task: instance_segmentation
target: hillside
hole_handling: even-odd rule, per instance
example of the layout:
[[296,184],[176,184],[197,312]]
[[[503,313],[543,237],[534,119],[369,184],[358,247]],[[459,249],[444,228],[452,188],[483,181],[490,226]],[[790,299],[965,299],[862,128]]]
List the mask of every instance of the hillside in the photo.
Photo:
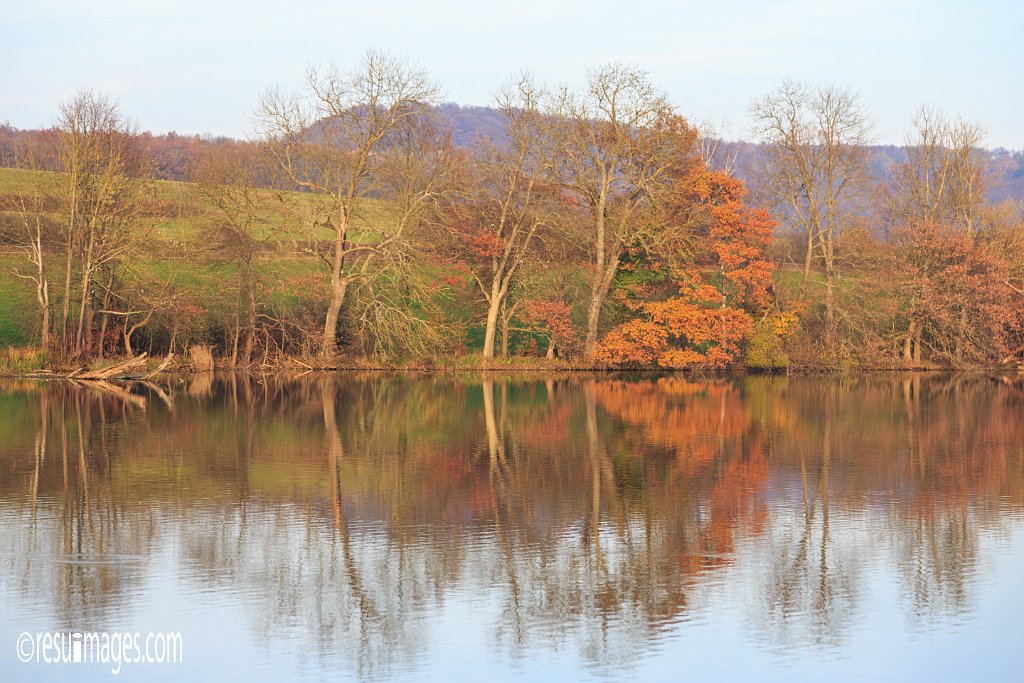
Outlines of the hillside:
[[[172,132],[162,135],[147,133],[143,133],[143,146],[153,158],[155,175],[162,180],[186,181],[191,161],[205,150],[217,146],[246,144],[229,138],[197,135],[183,135]],[[435,112],[442,128],[450,132],[453,143],[460,148],[472,149],[482,141],[501,141],[505,135],[505,118],[499,110],[490,107],[458,105],[452,102],[436,106]],[[1024,201],[1024,150],[997,149],[988,150],[991,172],[991,188],[988,200],[996,203],[1005,200]],[[739,177],[756,189],[758,181],[757,169],[762,150],[759,144],[741,141],[721,141],[714,143],[719,165],[729,165]],[[907,159],[905,147],[893,145],[871,146],[872,170],[882,185],[890,179],[894,170]],[[8,125],[0,124],[0,167],[14,166],[15,149],[18,145],[41,135],[41,131],[15,129]]]

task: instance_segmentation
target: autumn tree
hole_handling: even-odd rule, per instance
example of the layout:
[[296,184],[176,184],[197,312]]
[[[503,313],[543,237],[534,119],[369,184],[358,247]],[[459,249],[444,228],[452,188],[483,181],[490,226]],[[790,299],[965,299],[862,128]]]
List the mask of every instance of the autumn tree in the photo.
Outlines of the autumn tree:
[[619,64],[612,64],[588,73],[586,88],[580,93],[562,89],[555,113],[560,124],[559,169],[562,184],[575,195],[588,220],[590,234],[587,240],[591,261],[590,287],[585,344],[585,352],[592,356],[597,345],[601,312],[625,251],[630,248],[654,249],[669,238],[664,225],[655,219],[659,197],[671,189],[676,176],[692,164],[698,155],[696,130],[677,114],[665,95],[655,88],[644,72]]
[[1007,262],[991,252],[987,245],[975,241],[968,233],[946,225],[916,221],[895,228],[891,237],[898,255],[903,293],[911,303],[908,315],[915,334],[914,360],[921,361],[921,346],[929,347],[934,357],[945,360],[957,366],[987,364],[1002,360],[1010,350],[1007,341],[1008,326],[1019,321],[1020,297],[1009,285],[1009,268]]
[[857,94],[849,90],[833,87],[815,87],[786,81],[773,92],[754,102],[751,108],[755,132],[766,147],[761,171],[762,181],[784,220],[802,233],[805,244],[803,278],[806,286],[814,263],[820,264],[824,274],[824,293],[825,335],[829,343],[836,341],[837,321],[836,284],[840,259],[838,248],[841,232],[858,221],[869,179],[867,146],[871,141],[871,122]]
[[571,346],[576,340],[576,334],[571,321],[571,310],[567,302],[562,298],[550,296],[539,296],[525,300],[523,307],[523,316],[526,322],[535,329],[547,335],[548,341],[546,355],[547,359],[553,359],[558,349],[564,350]]
[[1010,353],[1019,362],[1024,356],[1024,205],[1010,201],[1004,201],[999,204],[986,207],[983,222],[986,227],[979,240],[992,253],[1006,262],[1008,270],[1005,284],[1011,293],[1011,300],[1016,302],[1013,308],[1015,314],[1005,324]]
[[456,258],[465,263],[487,306],[483,358],[493,358],[499,319],[519,270],[530,253],[540,230],[554,224],[557,214],[552,197],[554,161],[549,121],[542,109],[546,94],[524,75],[498,95],[497,103],[506,120],[505,139],[498,143],[483,144],[480,152],[468,162],[464,175],[464,188],[446,205],[446,226],[456,248]]
[[[326,358],[334,352],[339,315],[351,283],[372,270],[352,263],[371,255],[386,256],[404,241],[406,224],[376,219],[373,212],[378,154],[396,134],[414,124],[425,115],[426,107],[437,99],[438,89],[424,70],[403,59],[384,53],[369,51],[351,72],[332,67],[326,70],[308,69],[302,89],[293,95],[271,88],[263,97],[256,113],[261,140],[277,163],[288,185],[310,194],[308,221],[312,247],[329,268],[329,300],[324,319],[320,353]],[[365,227],[366,235],[355,235],[352,225],[359,220]],[[322,247],[317,238],[325,232],[331,235],[329,246]],[[432,188],[419,188],[420,193],[429,194]]]
[[[907,308],[902,354],[905,361],[921,362],[925,320],[933,313],[932,302],[919,300],[918,296],[928,296],[928,287],[922,288],[922,282],[931,280],[932,270],[937,269],[956,252],[965,259],[974,251],[973,241],[982,224],[987,192],[990,182],[982,147],[984,135],[980,126],[961,119],[949,120],[942,112],[930,107],[921,107],[914,116],[913,129],[907,140],[907,161],[898,168],[886,195],[886,206],[890,228],[896,243],[908,251],[899,256],[910,268],[902,273],[906,279]],[[961,346],[966,341],[969,311],[964,307],[959,314]],[[965,240],[957,240],[943,232],[939,225],[963,233]],[[923,251],[930,246],[941,250],[928,260]],[[952,355],[962,360],[963,348]]]
[[668,205],[676,223],[687,226],[693,233],[694,254],[690,266],[676,265],[670,274],[677,291],[670,297],[626,302],[636,317],[610,330],[598,347],[596,357],[606,362],[618,363],[655,364],[665,367],[699,367],[720,368],[735,362],[741,351],[744,338],[752,329],[752,313],[764,312],[771,304],[770,292],[773,268],[766,258],[766,249],[772,238],[775,224],[765,211],[751,209],[743,204],[745,189],[741,182],[721,172],[706,171],[677,185]]

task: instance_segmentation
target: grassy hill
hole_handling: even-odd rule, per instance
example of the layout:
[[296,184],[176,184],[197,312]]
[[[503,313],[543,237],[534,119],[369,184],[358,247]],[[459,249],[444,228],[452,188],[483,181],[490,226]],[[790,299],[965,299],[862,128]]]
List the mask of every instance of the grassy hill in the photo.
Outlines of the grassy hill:
[[[207,248],[208,233],[221,219],[216,209],[187,183],[155,180],[147,203],[143,227],[148,237],[126,269],[134,276],[151,282],[172,283],[175,292],[195,305],[205,318],[197,328],[223,333],[226,320],[233,320],[237,304],[236,267]],[[327,272],[322,262],[303,250],[282,229],[290,219],[275,191],[259,190],[260,196],[266,200],[265,219],[256,233],[266,246],[256,261],[259,295],[272,315],[318,318],[324,302],[316,297],[327,293]],[[30,272],[31,264],[9,241],[0,241],[0,348],[29,346],[38,339],[39,316],[33,282],[16,276],[15,271]],[[483,347],[482,309],[471,285],[464,294],[444,304],[446,316],[465,331],[460,345],[467,354]],[[19,216],[15,209],[19,195],[29,192],[39,177],[28,171],[0,168],[0,234],[16,229]],[[364,204],[362,215],[353,216],[354,240],[365,238],[359,233],[364,226],[388,220],[389,204],[371,199]],[[582,290],[586,288],[584,269],[573,263],[549,267],[561,269],[554,275]],[[57,300],[59,283],[63,280],[64,259],[55,254],[47,263],[52,299]],[[510,337],[512,351],[545,346],[546,341],[517,329]],[[421,274],[439,280],[451,273],[442,263],[418,263]],[[800,286],[798,273],[780,270],[776,275],[777,286],[792,290]],[[284,196],[287,201],[299,203],[313,201],[312,195],[294,194]],[[585,314],[581,305],[573,315],[581,329]],[[324,228],[316,239],[330,239],[334,233]],[[617,312],[609,309],[608,323]],[[48,172],[42,179],[57,179]]]
[[[125,268],[126,274],[144,281],[172,283],[174,292],[203,311],[205,328],[209,333],[223,332],[226,320],[233,320],[237,304],[237,266],[208,248],[209,232],[223,219],[214,206],[188,183],[169,181],[154,181],[140,224],[147,237]],[[254,234],[264,243],[255,263],[259,294],[267,313],[274,316],[318,319],[324,302],[316,297],[326,297],[328,274],[324,263],[305,248],[314,236],[297,228],[293,211],[286,211],[285,202],[302,208],[302,204],[317,200],[311,195],[299,193],[280,194],[271,190],[256,190],[264,204],[263,219]],[[0,348],[29,346],[38,339],[39,315],[33,281],[15,276],[15,271],[30,272],[32,267],[25,254],[4,236],[20,229],[19,198],[28,194],[39,180],[55,181],[56,174],[0,168]],[[374,239],[366,227],[390,220],[391,205],[385,201],[369,199],[362,202],[352,217],[351,241]],[[53,300],[57,300],[64,273],[64,258],[55,253],[46,263]],[[479,314],[473,299],[448,302],[446,312],[454,319],[469,321]],[[418,267],[425,276],[441,279],[451,274],[437,263],[423,263]],[[467,325],[466,349],[482,347],[482,331]],[[335,233],[323,227],[314,239],[331,240]]]
[[[226,297],[225,284],[235,282],[235,266],[222,260],[207,248],[207,233],[221,219],[215,208],[187,183],[156,180],[143,208],[145,216],[139,223],[147,238],[140,246],[140,256],[131,260],[130,268],[135,275],[160,281],[171,280],[175,288],[210,312],[233,304]],[[9,239],[1,237],[19,229],[19,198],[26,196],[40,178],[35,172],[0,167],[0,347],[30,345],[38,334],[38,310],[33,282],[16,274],[30,272],[31,266],[23,252]],[[289,219],[275,193],[261,189],[260,194],[266,203],[265,220],[256,230],[257,237],[265,241],[265,252],[257,258],[258,275],[275,305],[287,307],[295,303],[298,286],[308,287],[308,279],[323,272],[317,259],[301,251],[282,229]],[[53,297],[63,275],[63,259],[55,256],[46,263]],[[366,205],[362,222],[385,217],[387,206],[371,200]],[[295,194],[287,198],[293,201],[310,201],[308,196]],[[45,182],[56,180],[53,173],[39,172]],[[330,239],[331,231],[324,229],[316,239]],[[357,217],[354,222],[357,229],[362,221]]]

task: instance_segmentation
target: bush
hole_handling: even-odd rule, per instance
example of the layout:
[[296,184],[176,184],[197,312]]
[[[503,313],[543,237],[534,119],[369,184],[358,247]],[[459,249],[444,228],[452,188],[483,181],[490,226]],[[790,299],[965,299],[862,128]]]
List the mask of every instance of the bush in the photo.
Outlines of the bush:
[[25,348],[15,348],[11,347],[3,350],[0,354],[0,375],[9,376],[16,376],[38,371],[46,368],[50,360],[48,352],[44,350]]
[[194,344],[188,347],[188,358],[190,366],[194,371],[201,372],[210,371],[214,370],[214,361],[211,346],[203,344]]
[[748,334],[746,339],[744,363],[747,368],[755,370],[763,370],[767,371],[787,368],[789,364],[789,359],[783,345],[783,339],[778,330],[777,322],[773,318],[769,317],[758,322]]

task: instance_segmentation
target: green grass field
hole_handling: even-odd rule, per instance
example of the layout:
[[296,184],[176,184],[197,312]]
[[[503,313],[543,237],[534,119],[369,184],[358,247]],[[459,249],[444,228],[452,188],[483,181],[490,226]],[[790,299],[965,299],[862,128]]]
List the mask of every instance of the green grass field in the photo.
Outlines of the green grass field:
[[24,256],[12,253],[2,253],[0,257],[0,348],[9,346],[20,347],[31,344],[35,336],[38,317],[35,293],[33,283],[15,275],[16,270],[27,270],[28,263]]

